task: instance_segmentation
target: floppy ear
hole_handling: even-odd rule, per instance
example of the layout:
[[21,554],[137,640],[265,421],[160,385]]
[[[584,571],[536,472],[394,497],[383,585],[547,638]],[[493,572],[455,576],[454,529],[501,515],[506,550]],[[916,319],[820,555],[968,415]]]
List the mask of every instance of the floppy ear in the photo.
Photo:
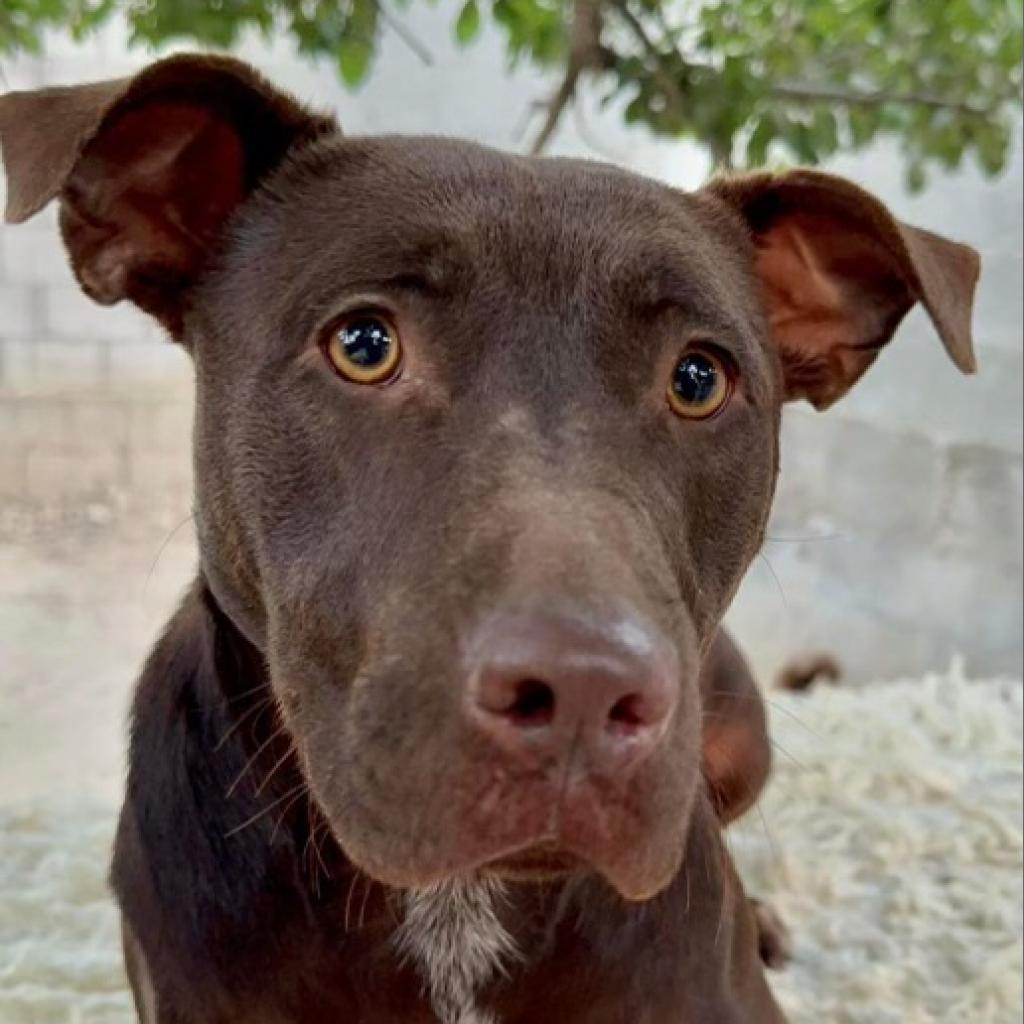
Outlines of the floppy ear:
[[131,78],[67,88],[11,93],[0,97],[0,141],[7,178],[7,221],[18,224],[59,197],[61,229],[74,271],[84,291],[100,303],[111,304],[127,298],[162,321],[173,335],[180,335],[186,292],[197,278],[233,211],[292,148],[339,129],[333,119],[310,113],[237,60],[185,54],[157,62]]
[[915,302],[923,303],[952,361],[966,374],[976,369],[971,337],[971,312],[980,263],[975,250],[897,221],[876,198],[844,179],[814,171],[800,170],[778,175],[765,173],[714,180],[706,189],[739,213],[749,226],[755,245],[757,273],[761,280],[772,334],[781,356],[787,399],[806,398],[821,410],[839,399],[866,371]]

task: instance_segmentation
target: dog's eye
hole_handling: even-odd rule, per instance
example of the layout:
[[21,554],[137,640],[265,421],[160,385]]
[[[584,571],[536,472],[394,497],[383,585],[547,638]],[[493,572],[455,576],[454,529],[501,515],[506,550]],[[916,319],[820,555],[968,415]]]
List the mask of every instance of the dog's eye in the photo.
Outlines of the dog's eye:
[[356,383],[369,384],[381,383],[396,376],[401,360],[401,347],[397,330],[392,322],[382,314],[362,312],[350,315],[332,326],[326,339],[326,353],[333,366],[341,376]]
[[675,367],[668,389],[668,400],[673,411],[682,417],[690,419],[708,419],[724,407],[732,392],[732,380],[722,359],[708,348],[698,348],[685,353]]

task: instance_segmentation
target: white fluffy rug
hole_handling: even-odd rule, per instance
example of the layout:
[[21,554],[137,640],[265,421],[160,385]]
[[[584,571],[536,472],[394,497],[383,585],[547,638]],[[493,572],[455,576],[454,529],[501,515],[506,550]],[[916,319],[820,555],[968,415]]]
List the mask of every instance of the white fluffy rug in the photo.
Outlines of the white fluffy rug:
[[[775,782],[762,806],[730,838],[751,891],[773,902],[796,934],[796,962],[774,982],[794,1024],[1020,1024],[1022,1000],[1022,687],[1018,681],[966,682],[955,668],[945,676],[873,686],[862,690],[822,689],[806,697],[772,694],[774,734],[780,747]],[[112,822],[111,809],[65,805],[0,811],[0,1021],[4,1024],[128,1024],[132,1019],[120,965],[116,920],[104,884]]]
[[955,667],[948,674],[854,690],[821,689],[806,698],[772,695],[772,730],[778,744],[775,781],[758,811],[742,822],[731,840],[749,889],[771,902],[794,931],[797,957],[787,972],[776,977],[776,989],[795,1024],[1021,1024],[1024,993],[1022,982],[1022,689],[1019,681],[968,682]]

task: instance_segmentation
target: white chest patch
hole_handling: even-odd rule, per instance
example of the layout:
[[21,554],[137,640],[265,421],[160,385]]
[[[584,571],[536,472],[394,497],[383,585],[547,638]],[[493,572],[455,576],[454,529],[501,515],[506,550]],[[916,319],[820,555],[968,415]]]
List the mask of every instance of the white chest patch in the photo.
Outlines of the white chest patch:
[[504,928],[495,912],[495,905],[504,895],[502,883],[480,878],[450,880],[427,888],[408,892],[405,898],[406,914],[396,938],[400,952],[415,964],[425,984],[433,1009],[441,1024],[498,1024],[494,1017],[478,1008],[477,997],[483,987],[519,956],[514,941]]

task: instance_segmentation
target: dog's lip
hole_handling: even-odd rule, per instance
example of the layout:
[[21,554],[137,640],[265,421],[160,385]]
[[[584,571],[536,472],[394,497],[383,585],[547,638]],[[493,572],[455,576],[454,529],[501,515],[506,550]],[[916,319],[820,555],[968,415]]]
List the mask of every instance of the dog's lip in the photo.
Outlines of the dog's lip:
[[522,880],[555,878],[583,870],[586,866],[584,861],[555,840],[545,840],[512,852],[502,854],[484,863],[480,870],[485,873]]
[[[361,837],[356,829],[349,836],[344,813],[331,826],[345,854],[369,876],[392,888],[423,888],[456,877],[483,874],[502,880],[540,883],[593,874],[600,876],[624,899],[638,902],[652,898],[666,887],[677,872],[687,829],[675,823],[688,821],[700,775],[693,773],[692,786],[683,786],[671,804],[679,813],[665,814],[665,800],[649,801],[650,778],[624,780],[600,778],[586,772],[536,771],[514,777],[500,766],[491,765],[448,799],[450,815],[444,828],[413,844],[407,831],[399,830],[397,843],[385,838],[383,831]],[[333,819],[330,799],[324,808],[329,822]],[[349,815],[359,799],[345,805]]]
[[[474,870],[515,881],[553,881],[573,874],[596,873],[603,875],[615,886],[615,877],[631,859],[627,851],[635,848],[638,831],[630,788],[616,792],[614,785],[604,785],[590,776],[556,785],[549,776],[533,780],[533,784],[520,782],[518,791],[500,803],[504,811],[498,822],[489,814],[479,814],[488,805],[482,801],[475,804],[475,813],[462,823],[469,826],[457,848],[468,854],[474,850],[478,856],[466,858]],[[519,821],[510,820],[508,812],[515,807]]]
[[[646,791],[642,786],[577,774],[559,785],[549,777],[516,784],[514,795],[499,786],[497,799],[479,800],[465,819],[455,848],[463,852],[474,869],[526,880],[556,879],[571,874],[594,873],[603,877],[624,899],[643,902],[663,890],[677,871],[686,829],[672,826],[643,802]],[[680,791],[680,820],[688,822],[697,778],[690,794]]]

